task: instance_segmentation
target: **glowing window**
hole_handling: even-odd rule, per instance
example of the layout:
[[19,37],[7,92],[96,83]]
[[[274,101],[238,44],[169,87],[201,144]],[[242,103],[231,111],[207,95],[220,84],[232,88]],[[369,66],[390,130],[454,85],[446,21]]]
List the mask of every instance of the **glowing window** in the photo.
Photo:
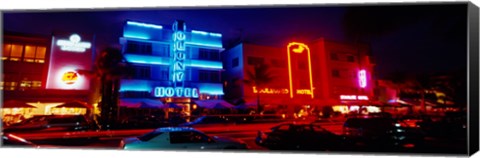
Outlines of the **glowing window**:
[[45,60],[46,48],[46,47],[37,46],[36,49],[35,62],[38,63],[43,63],[45,62],[44,58]]
[[24,56],[23,61],[30,62],[34,62],[35,55],[36,49],[36,47],[35,46],[27,45],[25,47],[25,52]]
[[16,44],[12,45],[11,53],[10,56],[10,60],[15,61],[20,61],[20,60],[22,57],[23,49],[24,49],[23,45],[14,45]]
[[5,44],[3,45],[2,60],[7,60],[9,58],[11,51],[12,45],[10,44]]

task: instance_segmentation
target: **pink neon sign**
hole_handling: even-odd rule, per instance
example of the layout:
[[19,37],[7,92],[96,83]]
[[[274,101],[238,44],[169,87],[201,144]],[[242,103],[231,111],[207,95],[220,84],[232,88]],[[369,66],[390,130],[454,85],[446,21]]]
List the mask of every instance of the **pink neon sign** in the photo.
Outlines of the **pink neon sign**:
[[362,88],[365,88],[367,86],[366,71],[364,70],[360,70],[358,73],[359,82],[359,86]]

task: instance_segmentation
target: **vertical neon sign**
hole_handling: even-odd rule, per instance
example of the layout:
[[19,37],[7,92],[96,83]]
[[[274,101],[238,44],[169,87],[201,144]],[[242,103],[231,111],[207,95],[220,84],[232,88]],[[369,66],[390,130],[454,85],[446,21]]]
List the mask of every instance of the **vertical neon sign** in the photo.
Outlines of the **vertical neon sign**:
[[362,88],[365,88],[367,86],[366,71],[364,70],[360,70],[358,73],[359,82],[359,86]]
[[186,27],[185,23],[183,21],[177,20],[173,25],[173,50],[174,58],[173,71],[172,80],[174,84],[175,92],[176,96],[180,97],[183,92],[185,73],[185,65],[184,63],[186,56],[185,52],[186,48],[185,43],[186,37],[185,33]]
[[[287,49],[288,64],[289,78],[290,97],[293,98],[293,96],[294,92],[298,92],[295,94],[306,94],[311,96],[311,98],[314,98],[313,87],[312,73],[311,62],[310,50],[308,46],[302,43],[292,42],[288,44]],[[292,73],[292,58],[296,57],[297,58],[298,58],[300,54],[306,54],[307,56],[308,63],[309,79],[310,89],[305,90],[305,89],[298,90],[294,91],[293,84],[293,80],[294,75]],[[301,92],[303,93],[298,93]]]

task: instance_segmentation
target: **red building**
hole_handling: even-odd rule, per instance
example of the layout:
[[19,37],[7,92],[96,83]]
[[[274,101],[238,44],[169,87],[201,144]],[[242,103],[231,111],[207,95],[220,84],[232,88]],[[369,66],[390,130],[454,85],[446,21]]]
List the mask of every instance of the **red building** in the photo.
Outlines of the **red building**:
[[[249,105],[257,105],[257,94],[260,94],[260,102],[267,109],[284,109],[288,111],[292,111],[319,109],[323,106],[346,105],[345,109],[352,105],[369,105],[373,98],[374,80],[372,75],[374,64],[371,59],[369,47],[365,45],[356,45],[330,41],[321,38],[309,43],[297,43],[293,42],[282,47],[273,47],[242,43],[231,49],[226,51],[224,59],[226,94],[226,98],[234,102],[238,102],[238,100],[243,100]],[[268,73],[275,78],[267,84],[258,86],[245,83],[244,80],[249,80],[249,73],[253,73],[255,65],[262,64],[268,65]],[[336,106],[334,110],[340,110]]]
[[91,70],[93,63],[92,38],[86,38],[74,33],[70,34],[55,34],[51,36],[45,36],[19,33],[5,32],[3,39],[2,60],[3,68],[2,79],[0,83],[3,94],[4,103],[12,100],[24,102],[33,107],[26,111],[20,108],[3,108],[3,115],[13,115],[22,114],[27,116],[63,113],[82,114],[86,113],[86,109],[65,109],[63,112],[55,111],[54,107],[63,103],[76,100],[83,102],[93,103],[92,92],[90,89],[91,79],[78,73],[77,70]]

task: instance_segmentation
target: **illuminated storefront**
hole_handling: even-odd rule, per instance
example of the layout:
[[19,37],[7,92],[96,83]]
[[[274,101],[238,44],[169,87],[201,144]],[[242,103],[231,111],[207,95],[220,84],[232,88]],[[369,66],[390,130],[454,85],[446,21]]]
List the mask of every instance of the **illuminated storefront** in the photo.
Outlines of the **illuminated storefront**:
[[[375,100],[373,93],[374,83],[371,75],[375,64],[370,62],[369,49],[365,46],[355,46],[343,43],[333,42],[320,38],[312,42],[291,42],[281,47],[274,47],[243,43],[224,52],[225,56],[224,63],[225,67],[226,97],[233,102],[242,102],[242,100],[248,104],[256,104],[257,100],[257,95],[260,95],[260,101],[262,105],[270,105],[278,110],[284,108],[290,111],[296,111],[297,115],[304,111],[313,111],[324,106],[345,105],[345,108],[336,108],[336,110],[349,111],[348,106],[355,105],[367,105],[371,101]],[[266,64],[269,68],[268,72],[275,78],[266,85],[258,86],[248,85],[242,81],[250,79],[248,74],[254,71],[254,67],[259,64]]]
[[[160,25],[133,21],[127,21],[124,26],[123,35],[119,40],[123,46],[122,51],[127,61],[133,64],[135,71],[134,77],[127,79],[122,79],[120,88],[121,98],[121,107],[127,105],[122,105],[122,100],[135,100],[139,102],[157,102],[158,107],[167,107],[170,105],[180,106],[182,111],[189,114],[193,108],[195,100],[214,99],[220,100],[224,94],[221,76],[223,65],[220,52],[223,51],[222,40],[222,34],[187,29],[187,25],[184,21],[178,20],[173,23],[172,29],[167,29]],[[172,107],[166,111],[174,111]]]
[[74,100],[80,100],[84,102],[92,103],[92,91],[90,85],[90,79],[78,72],[80,70],[91,71],[93,66],[94,48],[94,36],[85,34],[75,33],[60,33],[56,32],[49,36],[5,32],[3,57],[4,69],[3,74],[5,77],[1,84],[4,94],[3,101],[21,101],[33,107],[28,109],[10,108],[3,108],[3,115],[15,115],[19,114],[26,118],[36,115],[67,114],[78,114],[83,115],[86,109],[74,109],[66,108],[63,110],[55,110],[54,107],[63,103]]

